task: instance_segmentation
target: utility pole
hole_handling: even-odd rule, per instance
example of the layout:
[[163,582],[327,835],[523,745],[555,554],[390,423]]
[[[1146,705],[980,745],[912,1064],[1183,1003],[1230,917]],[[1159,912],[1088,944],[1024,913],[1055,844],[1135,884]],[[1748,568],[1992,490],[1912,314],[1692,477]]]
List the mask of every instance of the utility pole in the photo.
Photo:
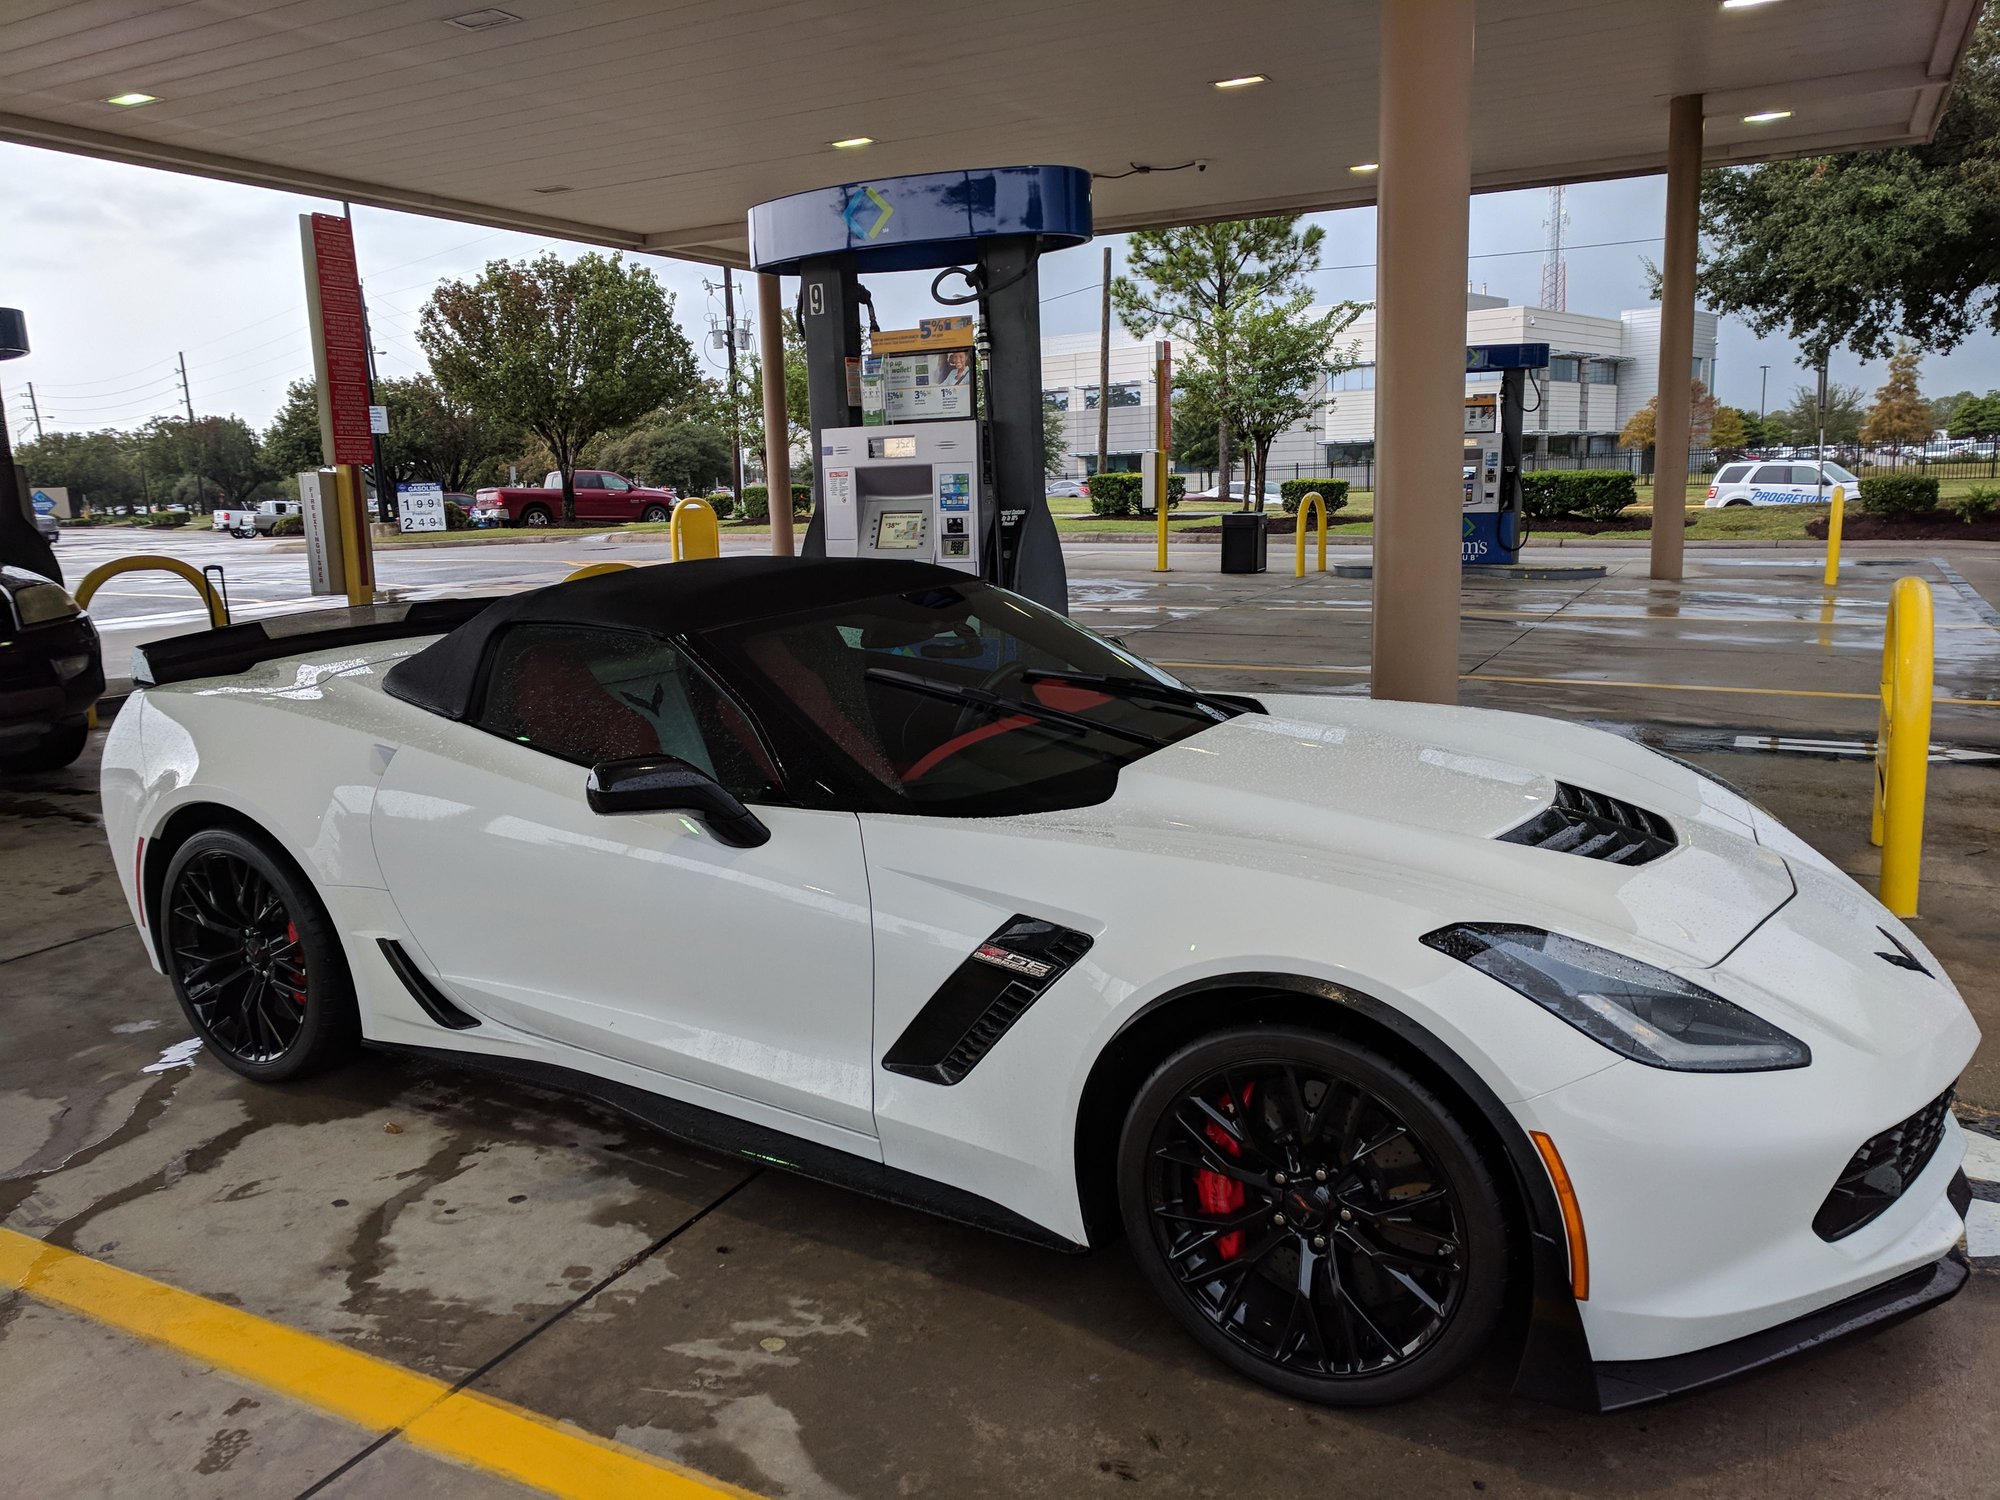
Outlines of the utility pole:
[[[184,408],[188,427],[188,437],[191,448],[196,442],[195,419],[191,401],[191,392],[187,374],[184,351],[177,351],[179,376],[183,391]],[[205,500],[204,477],[197,457],[196,479],[198,501]]]
[[1759,418],[1761,423],[1766,414],[1766,398],[1769,364],[1760,364],[1760,397]]
[[32,418],[35,427],[37,443],[42,441],[44,436],[42,420],[39,414],[38,403],[32,382],[27,382],[26,387],[26,392],[30,401]]
[[732,491],[737,507],[741,508],[744,485],[737,376],[737,326],[734,311],[733,272],[725,265],[724,291],[725,321],[727,328],[727,375],[732,444]]
[[1111,246],[1104,246],[1101,291],[1100,376],[1098,390],[1098,423],[1096,473],[1106,472],[1108,461],[1108,419],[1110,380],[1110,334],[1109,325],[1111,305],[1110,290],[1112,258]]

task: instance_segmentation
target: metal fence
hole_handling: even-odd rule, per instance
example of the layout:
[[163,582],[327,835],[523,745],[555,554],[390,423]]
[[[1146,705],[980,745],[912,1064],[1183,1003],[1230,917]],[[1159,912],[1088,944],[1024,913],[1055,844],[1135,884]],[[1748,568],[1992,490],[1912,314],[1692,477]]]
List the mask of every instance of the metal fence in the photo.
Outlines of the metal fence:
[[[1865,478],[1872,474],[1919,473],[1942,479],[2000,480],[2000,450],[1983,454],[1971,452],[1939,457],[1912,450],[1901,452],[1828,444],[1825,458]],[[1606,454],[1540,456],[1530,452],[1523,456],[1523,472],[1550,471],[1607,470],[1631,472],[1642,489],[1652,485],[1655,454],[1629,449]],[[1344,478],[1353,489],[1373,489],[1373,461],[1370,457],[1344,464],[1269,464],[1265,478],[1273,484],[1298,478]],[[1812,449],[1798,449],[1796,458],[1752,455],[1733,450],[1691,449],[1687,474],[1691,483],[1706,482],[1722,465],[1733,462],[1812,462]],[[1214,471],[1175,470],[1185,475],[1189,493],[1206,489],[1215,483]],[[1241,484],[1241,470],[1237,469],[1234,482]]]

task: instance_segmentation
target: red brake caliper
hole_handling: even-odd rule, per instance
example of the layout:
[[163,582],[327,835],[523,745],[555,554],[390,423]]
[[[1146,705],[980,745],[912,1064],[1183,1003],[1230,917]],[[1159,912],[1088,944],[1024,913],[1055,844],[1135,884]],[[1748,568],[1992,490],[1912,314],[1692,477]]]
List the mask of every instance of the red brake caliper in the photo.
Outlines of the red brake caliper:
[[[1204,1212],[1218,1217],[1232,1215],[1240,1211],[1247,1199],[1243,1183],[1220,1173],[1203,1170],[1195,1174],[1196,1195]],[[1205,1135],[1222,1151],[1233,1158],[1241,1156],[1241,1149],[1218,1124],[1211,1122],[1205,1126]],[[1225,1260],[1235,1259],[1241,1252],[1243,1238],[1242,1231],[1234,1231],[1220,1237],[1216,1242],[1217,1253]],[[1241,1105],[1247,1107],[1255,1085],[1246,1085]]]
[[[289,944],[298,945],[299,937],[295,922],[288,921],[287,935]],[[294,993],[295,1003],[302,1008],[306,1003],[306,991],[303,981]],[[299,967],[303,975],[304,969],[302,961]]]

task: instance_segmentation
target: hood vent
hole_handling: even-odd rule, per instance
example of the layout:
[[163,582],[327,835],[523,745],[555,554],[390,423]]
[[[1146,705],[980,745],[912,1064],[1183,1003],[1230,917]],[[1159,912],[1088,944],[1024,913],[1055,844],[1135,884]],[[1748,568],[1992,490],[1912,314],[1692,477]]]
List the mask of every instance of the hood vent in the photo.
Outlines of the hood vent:
[[1530,820],[1499,836],[1501,840],[1628,866],[1642,865],[1672,850],[1677,842],[1671,826],[1663,817],[1631,803],[1559,782],[1553,804]]

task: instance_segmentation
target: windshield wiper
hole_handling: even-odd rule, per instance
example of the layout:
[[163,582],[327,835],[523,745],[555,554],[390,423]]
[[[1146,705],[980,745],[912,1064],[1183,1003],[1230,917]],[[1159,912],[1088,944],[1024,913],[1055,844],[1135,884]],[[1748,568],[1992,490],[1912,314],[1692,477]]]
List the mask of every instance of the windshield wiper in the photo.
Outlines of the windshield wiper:
[[1143,731],[1100,722],[1084,716],[1005,696],[982,688],[948,683],[917,674],[882,667],[870,667],[864,672],[867,678],[939,698],[997,710],[1007,715],[1022,715],[1054,725],[1111,736],[1152,749],[1164,749],[1170,742]]
[[1268,713],[1259,700],[1243,695],[1207,693],[1142,677],[1057,670],[1028,669],[1021,674],[1025,683],[1049,682],[1097,690],[1113,696],[1154,699],[1166,703],[1225,711],[1232,717],[1244,713]]

